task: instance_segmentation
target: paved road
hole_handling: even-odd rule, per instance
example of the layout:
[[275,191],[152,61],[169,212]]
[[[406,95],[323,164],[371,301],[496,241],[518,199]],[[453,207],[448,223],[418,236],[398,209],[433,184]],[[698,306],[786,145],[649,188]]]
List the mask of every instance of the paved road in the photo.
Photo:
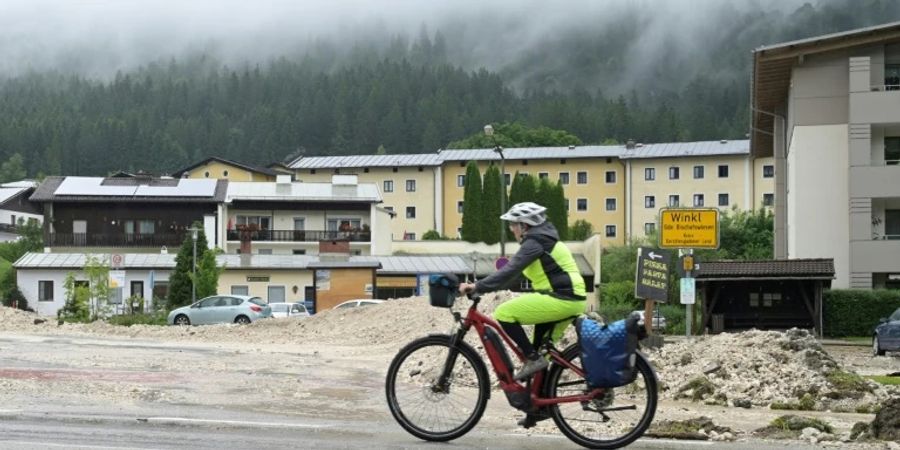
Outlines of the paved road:
[[[285,417],[254,417],[221,419],[212,411],[208,419],[158,416],[116,416],[84,412],[0,410],[0,447],[11,450],[52,449],[168,449],[215,450],[228,449],[243,450],[303,448],[316,449],[513,449],[535,450],[551,448],[558,449],[579,448],[560,435],[524,435],[477,429],[462,438],[450,443],[429,443],[420,441],[406,434],[398,426],[387,423],[345,423],[323,420],[288,421]],[[628,448],[641,449],[711,449],[726,447],[735,450],[774,449],[812,450],[818,447],[759,441],[724,443],[643,439]]]

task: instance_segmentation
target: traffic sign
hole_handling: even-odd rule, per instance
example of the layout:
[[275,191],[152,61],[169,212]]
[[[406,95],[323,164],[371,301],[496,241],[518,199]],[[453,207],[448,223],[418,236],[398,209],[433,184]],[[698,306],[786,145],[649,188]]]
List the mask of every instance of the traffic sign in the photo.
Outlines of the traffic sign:
[[646,249],[642,247],[638,249],[638,257],[636,269],[635,294],[635,298],[650,299],[665,302],[668,297],[668,281],[669,261],[671,257],[671,252],[665,250],[653,249]]
[[696,287],[694,278],[689,278],[685,277],[680,279],[680,292],[681,304],[690,305],[695,304],[696,294]]
[[719,247],[719,209],[683,208],[662,208],[660,212],[660,221],[659,244],[660,248],[704,248],[715,249]]
[[121,269],[124,264],[124,254],[114,253],[110,257],[110,269]]

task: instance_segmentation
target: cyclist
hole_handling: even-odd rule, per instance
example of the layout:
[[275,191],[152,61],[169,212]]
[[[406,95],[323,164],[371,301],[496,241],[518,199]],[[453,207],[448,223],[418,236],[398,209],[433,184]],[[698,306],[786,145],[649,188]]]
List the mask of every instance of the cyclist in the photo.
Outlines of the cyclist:
[[[521,246],[509,263],[495,273],[475,283],[461,283],[459,289],[460,293],[474,292],[481,293],[496,291],[505,287],[517,280],[520,274],[529,280],[535,292],[523,294],[498,306],[493,315],[507,334],[519,347],[528,360],[523,367],[515,376],[515,380],[525,380],[548,367],[548,361],[539,355],[536,348],[548,334],[554,342],[560,338],[569,324],[565,319],[584,313],[586,297],[585,285],[570,251],[560,240],[556,229],[546,218],[546,208],[533,202],[516,203],[508,212],[500,216],[501,220],[509,222],[509,228]],[[522,325],[535,325],[533,343],[529,341]]]

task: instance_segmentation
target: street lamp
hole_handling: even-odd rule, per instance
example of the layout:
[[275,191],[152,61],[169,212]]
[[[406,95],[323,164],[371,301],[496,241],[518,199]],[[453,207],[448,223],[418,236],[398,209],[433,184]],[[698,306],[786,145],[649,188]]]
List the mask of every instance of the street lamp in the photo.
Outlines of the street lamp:
[[196,268],[197,264],[196,260],[197,254],[197,242],[199,229],[192,226],[189,230],[191,234],[193,245],[192,272],[192,300],[191,304],[196,303]]
[[[497,144],[492,125],[488,124],[484,126],[484,132],[486,136],[490,137],[494,145],[493,151],[499,154],[501,161],[501,194],[500,198],[501,204],[501,214],[506,213],[506,185],[505,162],[505,158],[503,152],[503,148]],[[506,257],[505,250],[506,231],[502,219],[500,225],[500,247],[501,257]]]

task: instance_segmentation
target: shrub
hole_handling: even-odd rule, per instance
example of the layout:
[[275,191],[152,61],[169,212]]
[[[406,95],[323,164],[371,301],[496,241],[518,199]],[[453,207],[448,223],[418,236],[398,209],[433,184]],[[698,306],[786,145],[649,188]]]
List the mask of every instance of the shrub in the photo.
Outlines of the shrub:
[[837,289],[824,292],[824,333],[831,337],[856,336],[870,336],[877,325],[880,318],[887,317],[900,306],[900,291],[890,290]]
[[422,235],[422,240],[443,240],[447,238],[443,237],[442,237],[438,231],[431,229],[433,230],[429,230]]
[[108,323],[113,325],[130,326],[138,324],[149,325],[166,325],[166,321],[167,315],[165,311],[159,312],[131,314],[116,315],[107,319]]

